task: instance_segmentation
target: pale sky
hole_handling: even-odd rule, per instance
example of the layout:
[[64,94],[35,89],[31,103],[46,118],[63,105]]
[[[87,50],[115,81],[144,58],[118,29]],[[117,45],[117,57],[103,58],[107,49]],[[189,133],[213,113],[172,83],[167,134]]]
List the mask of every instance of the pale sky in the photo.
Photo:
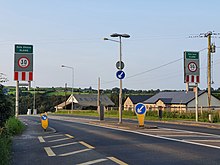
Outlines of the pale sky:
[[[119,43],[103,40],[104,36],[110,38],[111,33],[126,33],[132,36],[128,39],[122,39],[122,59],[125,64],[124,70],[126,77],[123,81],[123,88],[148,90],[149,89],[185,89],[183,73],[183,51],[195,51],[204,50],[200,52],[201,83],[198,86],[204,90],[207,86],[207,43],[207,38],[189,38],[189,36],[193,36],[210,31],[220,32],[220,24],[219,20],[220,12],[220,0],[215,0],[211,1],[205,0],[185,0],[183,1],[171,0],[62,0],[0,0],[0,72],[6,74],[9,81],[3,85],[16,85],[13,79],[14,69],[14,44],[32,44],[34,47],[34,79],[36,86],[43,87],[63,87],[65,83],[72,86],[71,70],[66,68],[61,68],[61,64],[74,67],[74,87],[86,88],[90,87],[97,88],[98,77],[101,77],[101,87],[105,89],[110,89],[114,87],[119,87],[119,82],[115,75],[117,71],[115,64],[119,59]],[[220,88],[220,49],[217,47],[215,55],[213,53],[213,88]],[[212,41],[216,46],[220,48],[220,38],[213,38]],[[179,59],[181,60],[163,67],[159,67]]]

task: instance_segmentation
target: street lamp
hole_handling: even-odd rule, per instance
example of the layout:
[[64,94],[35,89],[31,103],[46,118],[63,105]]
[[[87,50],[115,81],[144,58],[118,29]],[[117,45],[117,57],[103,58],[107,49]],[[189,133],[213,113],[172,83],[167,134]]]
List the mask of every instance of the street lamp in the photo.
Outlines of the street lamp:
[[[128,38],[131,36],[127,34],[121,34],[115,33],[109,36],[113,37],[117,37],[120,39],[118,40],[120,41],[107,38],[104,38],[104,40],[107,40],[115,42],[119,42],[120,46],[119,49],[120,53],[119,51],[119,63],[121,67],[122,61],[122,44],[121,40],[122,36],[124,38]],[[119,124],[123,123],[122,122],[122,79],[120,79],[119,82],[120,86],[119,99]],[[122,69],[120,66],[119,68],[120,72]]]
[[73,110],[73,93],[74,79],[74,68],[69,66],[63,65],[61,65],[61,67],[68,68],[72,70],[72,93],[71,91],[72,95],[72,99],[71,102],[72,100],[71,105],[71,110]]

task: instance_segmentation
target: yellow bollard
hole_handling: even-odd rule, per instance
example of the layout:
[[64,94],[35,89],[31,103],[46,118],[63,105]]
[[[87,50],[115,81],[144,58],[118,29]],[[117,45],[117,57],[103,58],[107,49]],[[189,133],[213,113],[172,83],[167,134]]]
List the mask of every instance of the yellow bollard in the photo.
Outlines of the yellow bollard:
[[146,111],[146,106],[142,103],[138,103],[135,107],[135,112],[137,116],[139,125],[139,127],[144,127],[144,122]]
[[49,124],[48,119],[47,113],[42,114],[40,115],[41,117],[41,123],[42,127],[44,130],[45,132],[48,127],[48,122]]

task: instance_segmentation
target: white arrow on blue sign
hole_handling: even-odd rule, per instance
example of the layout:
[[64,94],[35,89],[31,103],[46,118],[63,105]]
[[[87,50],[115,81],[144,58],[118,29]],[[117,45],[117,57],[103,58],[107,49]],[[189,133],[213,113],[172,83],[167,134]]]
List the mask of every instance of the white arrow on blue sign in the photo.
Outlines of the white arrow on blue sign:
[[116,75],[118,79],[124,79],[125,75],[125,72],[121,70],[120,70],[116,72]]
[[139,103],[135,106],[135,110],[136,114],[141,114],[139,115],[144,114],[146,113],[146,107],[143,103]]
[[42,115],[41,119],[42,117],[42,120],[46,120],[47,118],[47,116],[46,115]]

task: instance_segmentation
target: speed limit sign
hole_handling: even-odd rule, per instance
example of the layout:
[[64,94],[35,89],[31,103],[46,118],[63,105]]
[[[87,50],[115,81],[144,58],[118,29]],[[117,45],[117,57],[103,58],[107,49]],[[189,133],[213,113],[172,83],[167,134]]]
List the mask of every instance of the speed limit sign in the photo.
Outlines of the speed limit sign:
[[18,61],[18,66],[22,68],[27,68],[30,64],[30,60],[26,57],[22,56],[24,57],[19,58]]
[[190,62],[188,65],[188,67],[189,71],[193,72],[197,71],[197,66],[195,62]]

